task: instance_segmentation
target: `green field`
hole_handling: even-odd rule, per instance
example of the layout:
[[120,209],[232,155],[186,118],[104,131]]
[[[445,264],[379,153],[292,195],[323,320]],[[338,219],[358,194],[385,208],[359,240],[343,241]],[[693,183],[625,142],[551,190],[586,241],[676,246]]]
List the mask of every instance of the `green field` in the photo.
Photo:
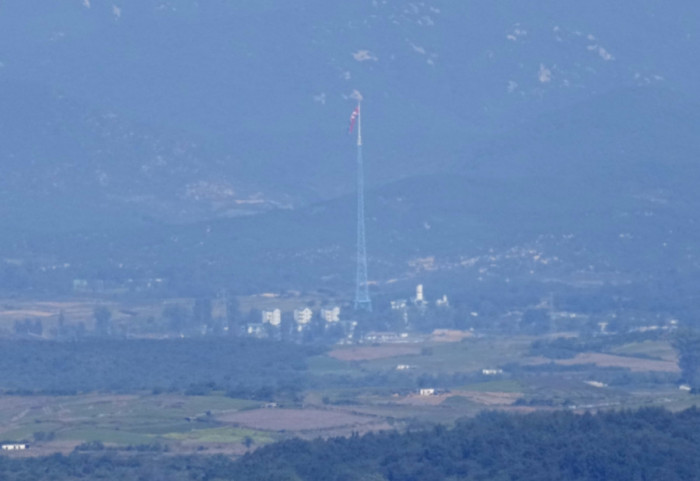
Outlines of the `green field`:
[[[26,397],[6,396],[0,398],[2,417],[2,437],[6,439],[31,441],[38,437],[40,443],[50,444],[62,441],[73,441],[77,443],[99,441],[106,444],[119,446],[167,443],[182,439],[200,439],[206,443],[207,435],[198,433],[210,433],[222,425],[216,419],[217,415],[235,412],[259,406],[259,402],[229,398],[221,395],[203,396],[159,395],[96,395],[85,395],[50,397],[46,396],[30,396]],[[228,434],[229,441],[251,437],[261,444],[273,441],[271,437],[248,430],[238,435]],[[46,434],[50,435],[51,440],[44,440]]]
[[393,369],[399,364],[406,364],[414,366],[417,372],[439,374],[458,372],[474,372],[486,368],[494,368],[508,363],[521,361],[527,354],[532,338],[528,337],[517,337],[515,338],[493,338],[479,339],[469,338],[460,342],[442,343],[431,342],[421,345],[422,354],[402,356],[362,362],[362,366],[368,369],[378,370]]
[[611,349],[612,353],[631,356],[642,356],[647,358],[663,360],[671,360],[675,361],[678,357],[676,352],[668,341],[645,341],[635,343],[625,344]]
[[273,442],[279,438],[275,436],[259,431],[249,429],[229,427],[219,427],[213,428],[197,429],[185,432],[175,432],[165,435],[166,438],[175,440],[202,443],[244,443],[248,440],[256,445],[263,445]]

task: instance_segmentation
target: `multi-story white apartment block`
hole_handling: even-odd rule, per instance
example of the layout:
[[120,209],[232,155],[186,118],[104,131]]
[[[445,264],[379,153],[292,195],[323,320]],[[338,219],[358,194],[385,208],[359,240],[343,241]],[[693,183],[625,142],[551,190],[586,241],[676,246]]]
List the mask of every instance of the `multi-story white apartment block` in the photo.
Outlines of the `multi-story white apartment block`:
[[321,309],[321,318],[327,323],[334,323],[340,321],[340,307],[337,306],[330,309]]
[[279,327],[281,323],[281,313],[280,309],[275,309],[271,310],[262,310],[262,324],[268,323],[275,327]]

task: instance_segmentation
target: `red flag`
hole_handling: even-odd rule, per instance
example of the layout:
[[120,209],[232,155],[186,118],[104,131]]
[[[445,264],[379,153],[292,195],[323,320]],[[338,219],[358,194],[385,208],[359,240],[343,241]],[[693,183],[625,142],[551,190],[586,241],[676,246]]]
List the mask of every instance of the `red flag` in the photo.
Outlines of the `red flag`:
[[350,121],[349,129],[348,133],[352,133],[356,122],[360,112],[360,109],[359,104],[351,114]]

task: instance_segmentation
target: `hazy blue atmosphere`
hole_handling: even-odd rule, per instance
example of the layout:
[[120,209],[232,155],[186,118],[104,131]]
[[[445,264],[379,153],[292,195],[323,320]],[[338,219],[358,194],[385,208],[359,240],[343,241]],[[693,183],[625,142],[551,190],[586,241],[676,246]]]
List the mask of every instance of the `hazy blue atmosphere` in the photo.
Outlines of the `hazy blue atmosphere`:
[[406,275],[408,259],[433,255],[441,265],[488,251],[531,246],[558,257],[558,276],[590,264],[601,271],[696,268],[697,141],[699,68],[694,58],[700,43],[694,30],[700,9],[695,2],[640,1],[634,8],[602,2],[542,2],[535,8],[513,1],[486,5],[469,2],[325,2],[209,1],[123,1],[118,4],[74,1],[4,2],[0,19],[0,120],[2,140],[2,245],[5,257],[71,265],[68,277],[95,277],[95,269],[117,278],[119,265],[133,276],[166,275],[176,258],[182,270],[204,264],[219,277],[255,270],[261,286],[288,287],[293,276],[312,286],[323,281],[337,288],[352,280],[354,205],[346,196],[354,193],[354,142],[346,133],[353,89],[363,93],[371,275],[379,282]]
[[[0,439],[35,442],[40,456],[59,452],[67,457],[60,479],[84,479],[70,466],[99,465],[95,452],[122,459],[124,448],[175,455],[172,462],[126,466],[110,458],[121,479],[206,479],[276,479],[638,479],[697,479],[693,465],[676,466],[675,457],[698,456],[685,423],[698,423],[692,396],[700,390],[700,216],[700,2],[687,0],[590,1],[354,0],[5,0],[0,3],[0,340],[5,376],[0,378]],[[661,440],[680,439],[667,458],[649,467],[636,450],[619,454],[636,467],[619,476],[613,456],[600,466],[570,462],[577,448],[550,445],[546,417],[519,417],[532,410],[602,411],[622,408],[621,419],[605,413],[581,422],[562,413],[560,429],[585,430],[581,443],[617,443],[607,425],[616,425]],[[562,470],[529,478],[515,468],[499,477],[485,458],[491,438],[467,434],[465,416],[475,432],[494,430],[513,440],[523,431],[561,458]],[[353,311],[356,283],[357,149],[347,123],[361,93],[368,281],[374,312]],[[349,449],[342,473],[307,470],[293,458],[264,473],[255,466],[303,452],[312,466]],[[369,461],[361,453],[375,444],[408,447],[412,469],[397,469],[391,448]],[[437,462],[414,453],[448,444],[450,436],[476,443]],[[2,455],[0,474],[55,467],[49,458],[8,462]],[[105,402],[114,418],[77,425],[86,408]],[[141,424],[153,409],[167,413],[167,424]],[[62,398],[72,413],[43,418]],[[331,413],[348,417],[327,426],[318,420]],[[211,468],[195,454],[220,455]],[[628,411],[659,404],[673,411]],[[503,417],[478,415],[491,408],[504,411]],[[432,437],[420,440],[412,434],[426,429]],[[431,389],[429,402],[414,401]]]

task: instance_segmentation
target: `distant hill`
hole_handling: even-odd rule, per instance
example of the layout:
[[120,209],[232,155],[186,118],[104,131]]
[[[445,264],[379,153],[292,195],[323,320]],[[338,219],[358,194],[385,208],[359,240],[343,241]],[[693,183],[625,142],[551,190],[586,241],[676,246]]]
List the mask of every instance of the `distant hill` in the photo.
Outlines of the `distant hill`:
[[[651,275],[665,269],[696,269],[695,247],[699,142],[697,138],[699,70],[691,54],[700,48],[695,33],[700,6],[687,1],[668,6],[644,0],[633,9],[603,2],[544,1],[533,9],[514,0],[490,5],[473,2],[325,2],[149,0],[124,0],[107,4],[87,1],[64,4],[12,0],[0,6],[0,43],[13,46],[0,53],[0,160],[6,171],[0,178],[0,245],[6,258],[72,265],[68,277],[188,276],[218,285],[236,281],[250,289],[326,284],[347,288],[354,256],[354,144],[345,131],[355,88],[364,94],[365,159],[367,163],[370,275],[380,283],[428,271],[473,272],[455,269],[491,256],[511,266],[497,274],[539,272],[543,277],[588,269]],[[546,264],[531,259],[537,255],[559,259]]]
[[[673,270],[696,271],[698,253],[694,239],[699,235],[696,215],[700,202],[694,183],[698,176],[696,158],[700,153],[700,142],[692,134],[700,111],[682,96],[662,89],[636,88],[614,92],[557,112],[474,146],[465,162],[451,165],[452,172],[412,176],[369,190],[367,202],[370,274],[380,285],[392,279],[449,272],[458,277],[478,277],[476,266],[486,269],[481,277],[567,278],[580,271],[640,280]],[[110,270],[121,264],[137,271],[168,275],[198,272],[199,278],[215,284],[239,283],[251,289],[327,286],[342,289],[350,287],[355,245],[355,205],[353,193],[339,198],[291,210],[274,210],[265,214],[179,225],[144,220],[134,227],[55,235],[43,245],[46,252],[91,272],[98,266]],[[368,176],[373,176],[372,157],[368,153]]]

